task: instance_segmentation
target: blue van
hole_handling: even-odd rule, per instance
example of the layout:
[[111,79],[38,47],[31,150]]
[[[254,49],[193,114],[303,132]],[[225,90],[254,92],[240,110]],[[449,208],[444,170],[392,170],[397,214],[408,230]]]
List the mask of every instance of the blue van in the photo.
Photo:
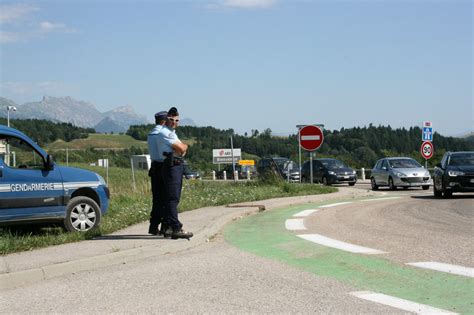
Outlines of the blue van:
[[105,182],[101,176],[93,172],[76,168],[59,166],[53,160],[52,156],[48,154],[26,135],[15,129],[0,125],[0,225],[19,224],[41,222],[62,222],[67,231],[87,231],[99,225],[102,215],[108,210],[110,194]]

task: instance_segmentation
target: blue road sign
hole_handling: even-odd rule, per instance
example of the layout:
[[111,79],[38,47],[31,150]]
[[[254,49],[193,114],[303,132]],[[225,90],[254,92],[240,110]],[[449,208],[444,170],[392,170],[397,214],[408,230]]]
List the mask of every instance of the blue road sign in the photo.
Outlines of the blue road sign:
[[422,134],[422,141],[433,141],[433,128],[431,127],[423,127]]

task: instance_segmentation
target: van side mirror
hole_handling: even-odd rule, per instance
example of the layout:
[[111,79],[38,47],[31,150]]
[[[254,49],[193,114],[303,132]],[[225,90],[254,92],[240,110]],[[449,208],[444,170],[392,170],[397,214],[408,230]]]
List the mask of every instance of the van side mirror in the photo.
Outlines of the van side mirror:
[[46,158],[45,166],[45,170],[53,170],[54,168],[54,160],[52,155],[48,154]]

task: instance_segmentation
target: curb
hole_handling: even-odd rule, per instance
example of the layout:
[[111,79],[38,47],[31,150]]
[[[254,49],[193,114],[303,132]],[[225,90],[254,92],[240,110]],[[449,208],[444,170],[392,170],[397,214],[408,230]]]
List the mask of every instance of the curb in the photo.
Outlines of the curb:
[[250,215],[266,210],[272,210],[278,208],[342,198],[360,197],[368,194],[361,191],[351,195],[343,196],[338,193],[326,195],[316,195],[278,198],[258,201],[258,205],[254,202],[250,202],[238,204],[228,205],[227,208],[235,208],[236,210],[218,217],[214,220],[206,224],[200,229],[195,234],[189,241],[183,240],[172,240],[168,243],[164,244],[153,245],[123,250],[115,252],[48,265],[42,267],[0,274],[0,290],[6,290],[43,281],[84,271],[88,271],[114,265],[120,264],[169,253],[182,251],[207,242],[223,228],[226,224],[231,222],[239,217]]
[[66,262],[45,266],[40,268],[36,268],[4,274],[0,274],[0,290],[12,289],[21,286],[35,283],[40,281],[77,273],[83,271],[87,271],[113,265],[122,264],[133,261],[173,252],[182,251],[206,242],[220,231],[224,225],[234,220],[237,216],[250,215],[258,212],[261,210],[248,207],[242,208],[223,216],[205,226],[196,233],[189,241],[181,240],[172,240],[167,244],[154,245],[131,249]]

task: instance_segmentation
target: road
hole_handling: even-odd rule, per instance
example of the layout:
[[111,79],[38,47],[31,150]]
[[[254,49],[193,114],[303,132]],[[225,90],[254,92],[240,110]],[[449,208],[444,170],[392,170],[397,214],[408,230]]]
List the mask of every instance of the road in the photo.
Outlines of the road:
[[[472,279],[433,271],[427,271],[405,266],[406,262],[437,261],[473,268],[473,245],[472,238],[474,209],[472,195],[459,195],[452,199],[436,200],[421,190],[384,191],[382,198],[391,197],[398,199],[382,199],[374,201],[352,200],[348,203],[324,208],[319,204],[310,204],[266,212],[242,219],[227,226],[225,230],[207,243],[187,250],[70,275],[4,291],[0,295],[0,312],[18,313],[31,312],[66,312],[95,313],[136,312],[175,313],[227,313],[231,312],[274,313],[406,313],[406,311],[358,298],[351,292],[365,290],[382,292],[454,312],[474,312],[472,292],[474,288]],[[387,253],[379,256],[353,254],[312,244],[295,236],[302,231],[287,231],[284,222],[298,211],[319,208],[320,209],[303,220],[307,233],[317,233],[346,242],[379,249]],[[356,185],[353,189],[368,189],[363,185]],[[408,278],[411,282],[404,288]]]

